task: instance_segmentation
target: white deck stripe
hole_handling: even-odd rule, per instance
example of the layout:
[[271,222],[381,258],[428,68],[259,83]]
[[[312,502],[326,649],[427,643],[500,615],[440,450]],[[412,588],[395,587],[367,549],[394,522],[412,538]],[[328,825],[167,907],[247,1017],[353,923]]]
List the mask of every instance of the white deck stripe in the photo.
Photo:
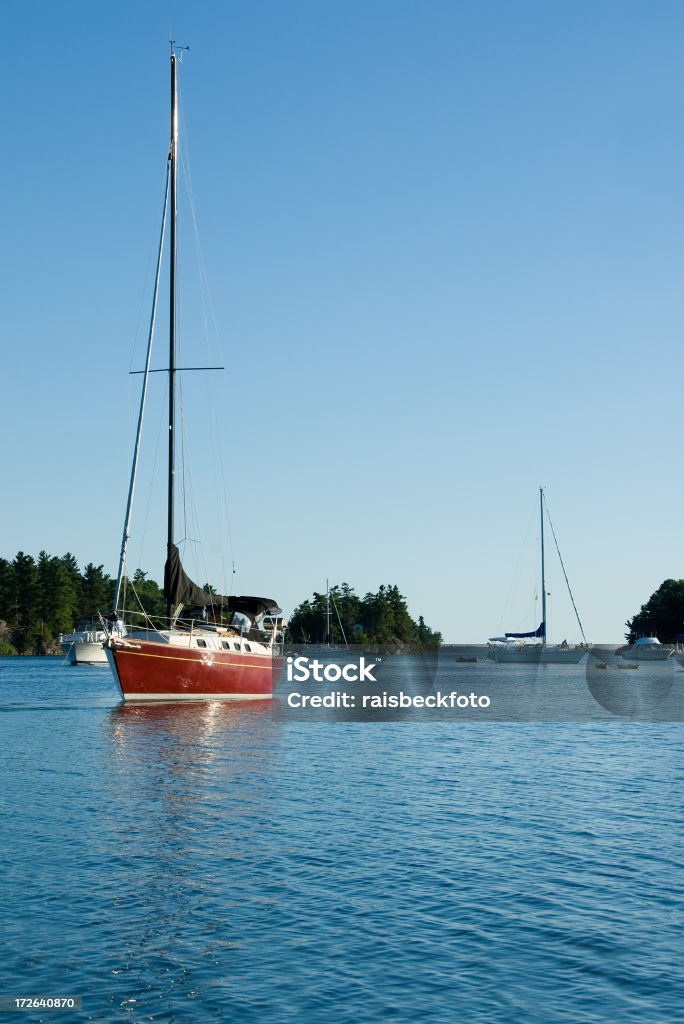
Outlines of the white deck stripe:
[[126,693],[125,698],[126,702],[148,703],[158,701],[179,702],[177,701],[196,702],[227,700],[251,700],[272,699],[272,694],[268,693],[260,694],[190,693],[186,694],[170,693],[148,694],[144,693]]

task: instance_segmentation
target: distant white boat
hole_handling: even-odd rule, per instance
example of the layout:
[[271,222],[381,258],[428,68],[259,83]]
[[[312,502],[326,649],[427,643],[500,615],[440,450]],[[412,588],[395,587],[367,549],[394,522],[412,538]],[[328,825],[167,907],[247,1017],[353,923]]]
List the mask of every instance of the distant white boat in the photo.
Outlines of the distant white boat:
[[[556,645],[547,644],[546,609],[545,550],[544,543],[544,511],[545,501],[543,488],[539,488],[540,517],[542,621],[536,630],[524,633],[507,633],[502,637],[489,638],[487,655],[488,659],[498,663],[513,664],[517,663],[530,664],[540,663],[577,664],[586,656],[588,649],[586,641],[582,644],[570,645],[565,641]],[[556,542],[559,557],[582,636],[584,635],[560,553]],[[549,517],[549,523],[554,531]]]
[[[107,657],[103,646],[109,634],[96,626],[93,619],[80,621],[72,633],[58,635],[58,642],[68,664],[73,665],[107,665]],[[122,635],[125,631],[123,624],[116,624],[113,628],[115,635]]]
[[569,645],[565,642],[557,645],[550,645],[546,643],[532,643],[496,637],[489,640],[487,655],[489,660],[499,663],[510,664],[532,664],[536,663],[575,664],[580,662],[587,654],[588,648],[586,644],[576,645]]
[[622,650],[622,656],[624,660],[631,661],[665,661],[674,655],[676,649],[671,645],[664,645],[655,637],[640,637],[635,642],[625,649]]

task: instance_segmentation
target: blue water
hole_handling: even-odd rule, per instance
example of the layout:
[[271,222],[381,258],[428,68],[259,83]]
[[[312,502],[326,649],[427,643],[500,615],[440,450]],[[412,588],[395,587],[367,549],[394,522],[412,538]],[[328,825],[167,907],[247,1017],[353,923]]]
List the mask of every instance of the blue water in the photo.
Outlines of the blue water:
[[54,659],[0,659],[2,866],[0,995],[83,996],[84,1012],[28,1014],[29,1020],[308,1022],[445,1022],[461,1024],[581,1024],[585,1022],[657,1024],[684,1021],[682,724],[611,721],[580,724],[424,723],[295,723],[274,721],[268,704],[121,707],[108,668],[67,668]]

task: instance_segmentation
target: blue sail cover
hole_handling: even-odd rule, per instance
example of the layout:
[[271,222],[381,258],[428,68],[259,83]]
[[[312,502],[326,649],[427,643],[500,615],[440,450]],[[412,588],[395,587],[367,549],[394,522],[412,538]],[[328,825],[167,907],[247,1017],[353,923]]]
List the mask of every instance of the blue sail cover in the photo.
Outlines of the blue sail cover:
[[506,638],[512,639],[535,638],[545,638],[545,623],[543,620],[536,631],[520,633],[506,632],[505,634]]

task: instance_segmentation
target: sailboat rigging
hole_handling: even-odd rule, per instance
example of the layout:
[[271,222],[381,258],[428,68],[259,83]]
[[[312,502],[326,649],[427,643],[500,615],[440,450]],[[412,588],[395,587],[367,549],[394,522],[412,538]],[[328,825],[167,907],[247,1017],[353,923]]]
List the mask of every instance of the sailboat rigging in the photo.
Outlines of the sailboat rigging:
[[[541,594],[542,616],[540,624],[536,629],[526,632],[506,632],[503,637],[491,637],[488,643],[488,658],[496,662],[505,663],[534,663],[538,662],[569,663],[578,663],[586,654],[588,648],[584,632],[574,599],[551,520],[549,515],[543,488],[539,487],[539,496],[541,569]],[[549,645],[547,641],[547,595],[544,528],[545,524],[545,510],[548,518],[564,577],[583,640],[582,644],[571,646],[564,641],[556,645]]]
[[162,249],[167,215],[169,223],[169,336],[168,393],[167,531],[164,595],[168,622],[156,628],[150,621],[145,628],[130,629],[121,637],[112,628],[106,644],[106,655],[125,701],[269,698],[272,694],[272,664],[278,638],[274,624],[282,611],[271,598],[247,596],[224,597],[195,584],[185,573],[174,534],[176,429],[176,376],[183,368],[176,364],[177,340],[176,292],[177,288],[177,186],[178,152],[177,51],[171,44],[171,135],[167,166],[167,182],[154,297],[133,462],[124,526],[115,603],[110,622],[120,621],[120,605],[130,521],[148,377],[156,311]]

